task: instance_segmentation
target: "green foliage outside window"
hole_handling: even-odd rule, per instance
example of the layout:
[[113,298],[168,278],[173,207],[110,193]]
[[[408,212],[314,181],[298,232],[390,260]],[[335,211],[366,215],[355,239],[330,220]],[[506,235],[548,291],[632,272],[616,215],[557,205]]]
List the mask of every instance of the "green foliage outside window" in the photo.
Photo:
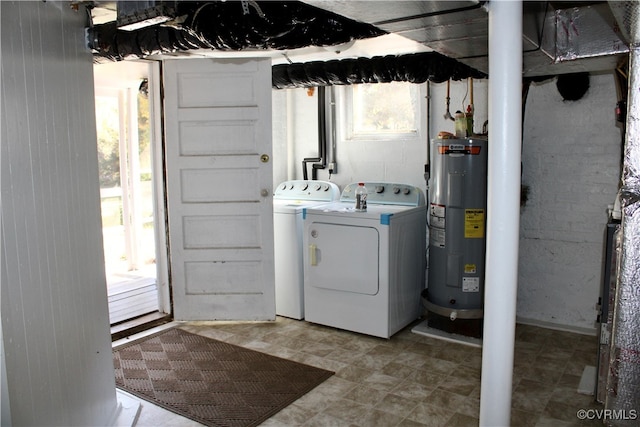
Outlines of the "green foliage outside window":
[[[96,97],[96,115],[100,188],[110,188],[120,186],[120,126],[118,102],[118,97]],[[145,153],[150,143],[150,124],[148,99],[138,94],[138,122],[139,154]],[[141,173],[141,179],[147,181],[151,179],[150,172]]]

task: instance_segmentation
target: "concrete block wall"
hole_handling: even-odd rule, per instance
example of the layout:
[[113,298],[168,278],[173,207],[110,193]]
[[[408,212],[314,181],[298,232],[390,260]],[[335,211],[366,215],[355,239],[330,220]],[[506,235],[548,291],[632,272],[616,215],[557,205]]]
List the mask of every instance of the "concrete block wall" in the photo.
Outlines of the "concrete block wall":
[[616,88],[613,73],[590,75],[590,88],[582,99],[575,101],[563,101],[557,90],[555,79],[532,85],[529,92],[524,119],[523,134],[523,182],[530,189],[527,204],[521,209],[518,300],[517,315],[522,321],[548,322],[554,325],[565,325],[593,332],[597,314],[595,308],[600,291],[602,272],[604,232],[608,217],[607,206],[613,204],[620,180],[620,164],[622,133],[615,120]]

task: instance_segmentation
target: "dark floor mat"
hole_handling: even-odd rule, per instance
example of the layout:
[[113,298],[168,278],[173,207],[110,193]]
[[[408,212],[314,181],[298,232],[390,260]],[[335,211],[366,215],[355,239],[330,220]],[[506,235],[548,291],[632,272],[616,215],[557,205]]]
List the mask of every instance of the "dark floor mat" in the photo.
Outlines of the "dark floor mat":
[[330,377],[333,372],[291,361],[173,328],[123,346],[113,351],[117,387],[169,410],[208,426],[243,427],[258,425]]

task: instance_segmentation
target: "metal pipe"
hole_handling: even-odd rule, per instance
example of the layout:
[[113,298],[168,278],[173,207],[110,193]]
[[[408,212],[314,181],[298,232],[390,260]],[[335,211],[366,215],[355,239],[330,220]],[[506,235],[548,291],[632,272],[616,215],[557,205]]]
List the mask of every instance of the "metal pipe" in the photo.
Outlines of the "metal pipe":
[[336,90],[335,86],[331,86],[328,90],[328,105],[329,111],[327,124],[328,130],[327,134],[328,138],[327,147],[327,160],[329,172],[329,180],[331,175],[337,173],[337,134],[336,101]]
[[326,154],[327,132],[327,91],[325,87],[322,86],[318,88],[318,155],[321,159],[320,164],[314,164],[313,168],[319,167],[324,168],[326,165]]
[[429,189],[430,167],[430,158],[431,134],[431,114],[428,113],[431,111],[431,84],[428,80],[426,83],[426,104],[425,104],[427,113],[426,116],[426,128],[425,132],[426,136],[426,159],[424,169],[424,176],[426,184],[426,192],[427,200],[429,200]]
[[450,79],[447,80],[446,105],[446,111],[443,118],[448,119],[453,121],[455,120],[453,116],[451,115],[450,110]]
[[522,0],[494,0],[489,5],[489,69],[491,77],[489,83],[489,121],[491,140],[488,147],[487,238],[482,369],[480,413],[480,426],[510,425],[518,268],[520,171],[521,153],[521,117],[522,41]]
[[317,169],[325,169],[326,165],[327,139],[326,132],[327,120],[326,118],[327,114],[326,107],[327,103],[326,96],[326,87],[320,86],[317,91],[318,99],[317,113],[318,117],[317,126],[318,124],[318,156],[311,158],[304,158],[302,162],[303,168],[303,179],[308,180],[307,163],[312,163],[312,180],[317,180]]

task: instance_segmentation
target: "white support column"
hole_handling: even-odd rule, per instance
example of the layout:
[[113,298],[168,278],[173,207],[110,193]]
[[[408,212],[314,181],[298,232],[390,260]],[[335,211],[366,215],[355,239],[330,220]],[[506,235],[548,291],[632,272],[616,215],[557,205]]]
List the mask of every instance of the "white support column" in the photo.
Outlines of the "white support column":
[[489,146],[488,150],[487,239],[481,395],[480,412],[480,426],[506,426],[510,424],[518,267],[520,174],[521,168],[521,135],[522,33],[522,0],[494,0],[489,3]]
[[129,168],[128,176],[129,180],[127,184],[129,188],[129,207],[130,245],[131,252],[128,256],[129,266],[132,270],[139,270],[144,264],[140,255],[141,253],[143,229],[142,217],[140,173],[139,123],[138,94],[138,88],[129,87],[126,91],[127,109],[128,119],[126,123],[127,132],[128,170]]

